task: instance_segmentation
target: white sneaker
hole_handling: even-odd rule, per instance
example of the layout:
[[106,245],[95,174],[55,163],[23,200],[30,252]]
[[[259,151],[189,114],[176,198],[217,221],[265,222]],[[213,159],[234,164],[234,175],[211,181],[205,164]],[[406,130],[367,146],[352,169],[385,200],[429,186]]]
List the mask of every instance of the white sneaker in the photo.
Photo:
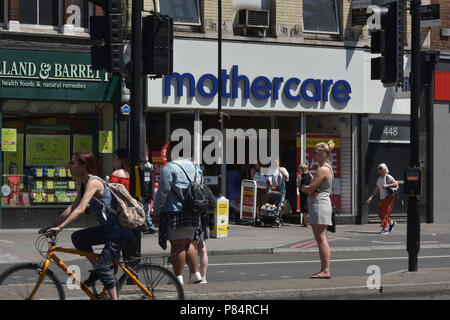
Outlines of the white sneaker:
[[183,285],[184,281],[183,283],[183,277],[184,276],[181,275],[177,276],[178,281]]
[[202,279],[200,283],[201,284],[207,284],[206,277],[202,277]]
[[189,283],[192,284],[196,284],[201,282],[202,280],[202,278],[200,272],[195,272],[197,273],[190,274],[190,278]]

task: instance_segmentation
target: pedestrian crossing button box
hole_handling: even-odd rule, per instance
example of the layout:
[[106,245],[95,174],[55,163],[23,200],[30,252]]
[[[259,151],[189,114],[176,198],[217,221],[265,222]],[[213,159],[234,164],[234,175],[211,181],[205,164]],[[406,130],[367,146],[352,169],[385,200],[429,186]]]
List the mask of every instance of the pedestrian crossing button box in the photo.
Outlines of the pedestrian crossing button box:
[[420,195],[421,191],[421,172],[420,168],[412,167],[406,167],[404,173],[404,191],[406,194],[413,195]]

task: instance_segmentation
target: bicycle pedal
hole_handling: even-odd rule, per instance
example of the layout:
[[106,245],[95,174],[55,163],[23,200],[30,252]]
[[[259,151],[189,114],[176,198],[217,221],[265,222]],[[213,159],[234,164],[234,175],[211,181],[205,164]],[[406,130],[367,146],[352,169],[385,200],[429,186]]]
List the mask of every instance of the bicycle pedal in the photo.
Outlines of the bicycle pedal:
[[95,282],[99,279],[99,277],[96,271],[97,270],[89,270],[90,274],[87,280],[84,281],[83,284],[88,287],[95,286]]

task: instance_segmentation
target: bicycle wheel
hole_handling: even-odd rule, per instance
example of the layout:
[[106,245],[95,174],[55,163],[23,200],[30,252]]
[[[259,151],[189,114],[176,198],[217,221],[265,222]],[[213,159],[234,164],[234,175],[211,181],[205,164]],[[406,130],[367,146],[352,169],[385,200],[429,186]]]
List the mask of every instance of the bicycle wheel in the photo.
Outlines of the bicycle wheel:
[[127,274],[122,275],[117,286],[117,292],[120,300],[145,300],[149,299],[156,300],[184,300],[184,291],[182,285],[171,271],[161,266],[148,263],[144,263],[137,266],[131,270],[131,268],[128,269],[135,274],[140,282],[141,282],[152,295],[151,297],[145,293],[131,280]]
[[[24,300],[28,299],[38,280],[40,275],[39,265],[31,263],[25,263],[12,266],[0,275],[0,300]],[[33,300],[65,300],[65,295],[64,290],[61,284],[51,270],[47,270],[45,277],[39,288],[33,297]]]

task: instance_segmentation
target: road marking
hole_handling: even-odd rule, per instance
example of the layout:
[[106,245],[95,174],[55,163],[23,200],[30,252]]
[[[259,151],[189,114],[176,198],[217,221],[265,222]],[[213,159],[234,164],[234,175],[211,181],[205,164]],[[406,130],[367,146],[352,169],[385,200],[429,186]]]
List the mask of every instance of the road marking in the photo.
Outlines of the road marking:
[[378,241],[370,241],[374,243],[385,244],[402,244],[405,242],[394,242]]
[[1,243],[2,242],[13,244],[15,242],[11,241],[0,239]]
[[[313,244],[306,245],[301,248],[308,248],[312,246],[317,246],[317,243],[313,243]],[[340,240],[337,238],[331,238],[333,239],[328,239],[328,242],[332,242],[336,240]]]
[[[303,248],[307,248],[312,246],[316,246],[317,245],[316,240],[312,240],[304,242],[303,242],[290,246],[291,250],[292,249],[300,247]],[[327,240],[329,241],[327,242],[331,242],[336,240],[340,240],[343,238],[332,238]]]
[[[208,264],[208,266],[228,266],[251,265],[259,265],[282,264],[297,264],[316,263],[321,261],[319,260],[306,260],[302,261],[284,261],[262,262],[248,262],[228,263],[212,264]],[[377,258],[362,258],[340,259],[331,259],[330,262],[348,262],[367,261],[371,261],[394,260],[405,260],[409,257],[383,257]],[[431,259],[446,258],[450,258],[450,255],[443,255],[441,256],[419,256],[418,259]]]

